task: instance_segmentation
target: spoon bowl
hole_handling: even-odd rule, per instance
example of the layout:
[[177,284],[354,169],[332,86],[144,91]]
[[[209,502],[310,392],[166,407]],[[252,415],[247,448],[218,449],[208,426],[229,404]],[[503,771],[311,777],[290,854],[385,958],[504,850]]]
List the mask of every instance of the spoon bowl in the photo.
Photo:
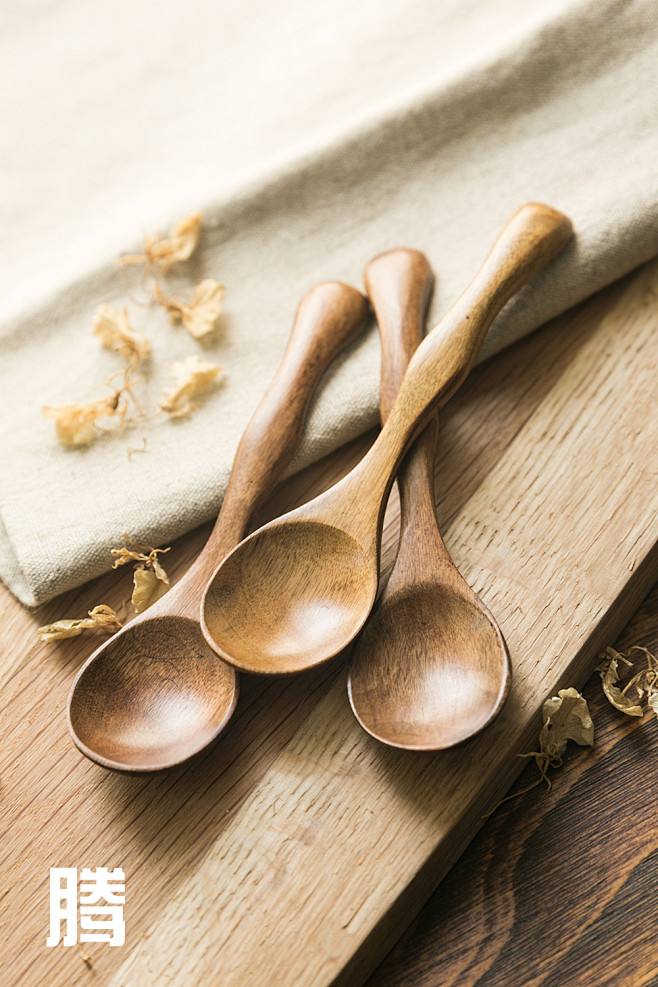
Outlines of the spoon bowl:
[[[288,524],[273,523],[243,541],[225,560],[209,588],[205,600],[203,626],[206,634],[214,641],[221,640],[235,667],[262,673],[286,673],[316,664],[318,653],[330,658],[358,633],[362,623],[362,614],[372,608],[377,588],[377,573],[360,543],[344,530],[319,521],[298,519]],[[278,560],[276,567],[267,563],[272,559]]]
[[234,711],[238,695],[234,671],[218,659],[205,640],[197,622],[183,617],[163,616],[156,622],[131,623],[114,637],[110,646],[99,649],[85,674],[84,689],[74,690],[68,709],[69,727],[83,753],[104,766],[113,769],[155,771],[186,759],[213,741],[223,729]]
[[384,605],[377,607],[358,641],[358,659],[352,662],[348,682],[349,699],[357,719],[372,736],[390,746],[414,750],[438,750],[459,743],[483,729],[501,705],[506,695],[508,680],[507,649],[499,628],[484,606],[446,584],[427,582],[403,588],[387,597]]

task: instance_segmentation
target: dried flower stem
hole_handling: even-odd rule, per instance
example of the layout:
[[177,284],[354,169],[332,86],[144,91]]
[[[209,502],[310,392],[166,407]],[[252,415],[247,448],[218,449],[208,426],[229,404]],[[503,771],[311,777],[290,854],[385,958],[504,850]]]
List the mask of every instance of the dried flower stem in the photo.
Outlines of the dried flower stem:
[[78,636],[86,629],[103,629],[111,633],[123,627],[115,611],[107,605],[99,605],[88,612],[88,617],[80,619],[63,619],[37,628],[37,635],[41,640],[50,641]]

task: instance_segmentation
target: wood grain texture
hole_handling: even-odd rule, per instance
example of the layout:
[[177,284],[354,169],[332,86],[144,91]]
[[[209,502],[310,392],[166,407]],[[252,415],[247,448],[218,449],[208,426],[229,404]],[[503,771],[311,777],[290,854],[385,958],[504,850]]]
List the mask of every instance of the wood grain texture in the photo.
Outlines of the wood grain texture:
[[[400,495],[401,533],[394,567],[374,610],[354,646],[347,681],[349,701],[360,724],[377,740],[405,750],[443,750],[467,739],[485,727],[498,712],[509,689],[510,665],[507,645],[494,618],[454,565],[439,532],[434,503],[436,420],[418,437],[399,468],[397,483]],[[421,253],[398,249],[376,258],[366,268],[364,280],[377,319],[382,345],[380,416],[385,423],[409,362],[422,338],[431,277],[429,264]]]
[[[379,579],[381,535],[385,508],[395,474],[410,444],[432,417],[433,410],[446,402],[462,384],[476,359],[491,323],[509,298],[557,256],[573,234],[569,218],[547,206],[530,202],[517,211],[505,226],[471,283],[415,351],[384,425],[375,443],[355,469],[323,494],[251,534],[226,557],[212,577],[203,597],[201,627],[210,645],[226,661],[242,671],[267,674],[301,672],[339,655],[361,629],[375,602]],[[417,271],[407,273],[417,280]]]
[[[593,673],[584,690],[596,726],[594,749],[571,747],[549,793],[543,785],[500,805],[405,934],[367,982],[368,987],[491,987],[647,987],[658,983],[658,897],[658,832],[655,822],[655,766],[658,755],[658,721],[652,713],[636,721],[614,710],[603,695],[599,674]],[[638,644],[658,652],[658,584],[631,620],[614,646],[622,650]],[[533,763],[524,770],[512,790],[513,795],[535,782],[537,770]]]
[[[33,628],[61,616],[78,616],[100,601],[118,608],[130,594],[130,575],[111,574],[30,614],[3,593],[0,718],[2,725],[0,983],[75,987],[90,983],[131,987],[268,984],[297,987],[363,982],[499,802],[522,765],[515,754],[532,748],[542,699],[560,687],[586,681],[601,646],[610,642],[658,576],[655,389],[658,312],[658,265],[654,263],[477,369],[442,415],[437,515],[452,557],[501,622],[514,663],[514,686],[502,714],[483,734],[456,751],[424,755],[384,748],[363,733],[349,711],[343,669],[328,665],[293,678],[246,678],[237,713],[220,741],[188,766],[150,777],[114,775],[83,759],[71,744],[64,723],[65,700],[75,671],[92,646],[90,637],[47,646],[34,641]],[[123,867],[126,873],[126,946],[89,945],[91,974],[74,949],[47,949],[48,913],[47,887],[49,866]],[[321,490],[357,461],[365,444],[356,444],[284,485],[261,516],[264,521]],[[183,573],[207,537],[207,527],[173,547],[173,572]],[[394,557],[399,521],[397,497],[392,496],[384,529],[383,564],[388,571]]]

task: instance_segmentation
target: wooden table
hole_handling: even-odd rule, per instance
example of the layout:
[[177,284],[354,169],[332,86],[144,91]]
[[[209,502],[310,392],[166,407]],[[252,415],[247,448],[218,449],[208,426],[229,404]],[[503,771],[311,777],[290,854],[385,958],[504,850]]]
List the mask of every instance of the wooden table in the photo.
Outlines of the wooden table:
[[[517,773],[515,757],[489,758],[490,789],[470,798],[468,823],[455,822],[440,858],[421,855],[434,839],[439,811],[458,807],[434,781],[438,765],[367,743],[346,709],[342,668],[266,683],[246,679],[236,719],[215,749],[189,766],[151,778],[122,777],[86,762],[72,747],[65,725],[66,697],[76,670],[94,645],[87,637],[46,645],[36,642],[35,627],[63,616],[81,616],[101,601],[119,609],[130,596],[130,574],[113,572],[29,614],[0,587],[1,832],[0,983],[19,987],[97,984],[101,987],[192,987],[218,984],[217,965],[228,961],[224,935],[244,966],[230,977],[231,984],[263,983],[240,973],[252,963],[254,938],[261,937],[260,963],[278,962],[271,987],[308,987],[341,973],[341,983],[361,984],[402,932]],[[656,746],[656,719],[628,720],[605,704],[596,679],[587,686],[598,734],[595,749],[570,752],[550,794],[541,787],[500,806],[444,881],[409,934],[371,977],[371,985],[531,985],[636,987],[656,982],[654,881],[656,848],[652,754]],[[638,407],[646,422],[654,397],[658,264],[625,279],[507,353],[477,370],[444,415],[437,472],[453,478],[439,488],[438,515],[466,563],[488,547],[469,529],[450,523],[493,475],[487,494],[499,490],[498,511],[506,509],[506,452],[521,433],[534,449],[564,416],[564,407],[550,403],[568,378],[572,428],[579,434],[578,414],[614,384],[624,409],[624,431],[612,447],[624,454],[627,439],[643,448],[642,480],[624,481],[632,497],[609,503],[604,539],[589,547],[588,585],[617,612],[610,621],[604,606],[589,638],[582,635],[590,614],[582,599],[572,627],[568,581],[561,586],[565,615],[545,652],[517,654],[534,668],[533,688],[499,718],[488,733],[466,745],[453,760],[456,786],[464,775],[464,757],[479,766],[497,736],[499,746],[520,715],[526,716],[509,749],[531,750],[547,667],[569,650],[571,664],[560,665],[582,685],[597,660],[593,651],[621,628],[657,577],[656,538],[647,506],[655,500],[652,432],[638,432]],[[132,883],[126,951],[91,944],[91,968],[75,950],[46,949],[48,867],[125,867]],[[372,437],[366,437],[283,485],[266,507],[265,518],[313,495],[358,459]],[[363,888],[373,867],[388,864],[375,824],[397,829],[396,854],[408,843],[420,870],[401,888],[396,871],[384,876],[376,908]],[[334,861],[348,871],[354,856],[350,840],[355,818],[360,821],[361,867],[356,886],[335,886],[343,898],[326,897]],[[325,869],[314,899],[315,937],[299,938],[286,909],[297,909],[297,922],[308,922],[309,903],[299,897],[318,861]],[[655,592],[621,642],[658,646],[654,622],[658,598]],[[207,524],[178,542],[169,557],[174,579],[186,569],[209,533]],[[491,555],[485,579],[469,564],[487,601],[499,590],[505,557]],[[501,599],[509,628],[514,626],[516,558],[508,561]],[[617,330],[642,348],[624,354],[633,370],[631,382],[617,372]],[[390,569],[397,535],[394,496],[384,536],[384,566]],[[270,909],[281,910],[278,927],[266,928],[259,892],[268,888]],[[587,491],[587,472],[578,453],[571,478],[578,494]],[[595,559],[607,557],[625,539],[614,573],[599,572]],[[346,789],[356,795],[341,820],[331,813]],[[543,546],[525,575],[539,577],[548,553]],[[251,817],[261,820],[250,845],[240,843]],[[599,378],[589,394],[588,368],[600,357]],[[636,542],[630,540],[635,510],[643,512]],[[408,821],[424,828],[417,843],[409,838]],[[232,837],[232,862],[220,835]],[[333,931],[322,924],[333,906]],[[537,467],[534,475],[539,486],[547,472]],[[627,392],[642,378],[642,393]],[[230,911],[242,894],[242,912]],[[328,846],[339,824],[340,840]]]
[[[651,713],[638,720],[617,712],[603,695],[599,673],[594,673],[583,690],[595,723],[595,747],[589,750],[570,745],[563,767],[554,773],[551,792],[543,785],[502,803],[368,982],[367,987],[550,987],[639,987],[658,984],[658,830],[656,810],[658,758],[658,719]],[[625,628],[614,646],[620,651],[639,644],[658,654],[658,584]],[[533,762],[523,772],[510,793],[520,792],[537,779],[537,770]]]

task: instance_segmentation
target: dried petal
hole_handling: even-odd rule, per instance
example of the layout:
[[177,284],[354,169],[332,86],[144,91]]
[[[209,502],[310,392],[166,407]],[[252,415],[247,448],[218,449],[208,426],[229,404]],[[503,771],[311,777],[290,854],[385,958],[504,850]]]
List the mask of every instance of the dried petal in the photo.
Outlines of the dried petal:
[[622,692],[616,684],[619,680],[619,666],[620,662],[632,667],[632,662],[612,648],[606,648],[606,657],[599,667],[603,690],[610,703],[619,710],[630,716],[642,717],[643,709]]
[[655,714],[658,715],[658,692],[654,692],[649,696],[647,701],[650,709],[652,709]]
[[190,398],[208,388],[222,370],[219,364],[202,361],[195,354],[181,361],[177,361],[172,364],[172,372],[175,379],[175,385],[161,396],[160,408],[173,418],[182,417],[196,408],[198,404],[191,402]]
[[136,612],[141,613],[166,593],[170,586],[169,577],[158,559],[158,555],[169,552],[171,548],[159,549],[131,542],[124,533],[124,538],[127,544],[120,548],[111,550],[111,554],[115,556],[114,568],[133,562],[137,564],[133,575],[134,585],[132,600]]
[[170,317],[172,322],[179,320],[195,339],[201,339],[212,333],[221,313],[223,297],[225,293],[225,286],[219,282],[212,279],[206,279],[194,288],[193,294],[189,300],[175,296],[166,297],[158,285],[154,285],[158,303],[165,307]]
[[157,569],[145,568],[138,567],[133,574],[134,586],[132,597],[132,602],[137,613],[141,613],[163,596],[170,587],[168,576],[160,565],[156,562]]
[[101,340],[102,345],[120,355],[129,362],[136,364],[147,357],[150,353],[150,343],[146,337],[133,331],[130,325],[126,309],[119,312],[109,305],[105,304],[97,307],[93,319],[93,325],[94,335]]
[[39,627],[36,632],[41,640],[50,641],[78,636],[86,629],[100,628],[112,633],[121,628],[121,624],[114,610],[107,605],[100,605],[88,612],[88,618],[75,620],[63,619],[50,624]]
[[542,714],[544,725],[539,736],[541,752],[547,754],[551,761],[560,759],[566,748],[568,740],[572,740],[581,745],[586,746],[592,745],[594,741],[594,727],[586,701],[576,689],[572,688],[559,690],[558,695],[545,701],[542,708]]
[[157,266],[164,274],[176,263],[189,259],[198,244],[202,218],[202,213],[195,213],[185,217],[173,226],[168,236],[163,237],[159,235],[154,236],[146,235],[144,239],[144,254],[138,255],[122,256],[120,263],[124,265],[129,264],[144,263],[148,265]]
[[162,581],[169,585],[169,581],[168,576],[164,568],[155,556],[155,553],[153,559],[151,563],[152,570],[156,576],[157,579]]
[[120,402],[120,392],[115,392],[112,396],[84,404],[68,403],[55,407],[42,407],[42,413],[45,417],[54,418],[56,425],[56,434],[59,441],[65,446],[80,446],[87,445],[93,441],[97,434],[96,423],[99,419],[119,415],[123,418],[125,407]]

